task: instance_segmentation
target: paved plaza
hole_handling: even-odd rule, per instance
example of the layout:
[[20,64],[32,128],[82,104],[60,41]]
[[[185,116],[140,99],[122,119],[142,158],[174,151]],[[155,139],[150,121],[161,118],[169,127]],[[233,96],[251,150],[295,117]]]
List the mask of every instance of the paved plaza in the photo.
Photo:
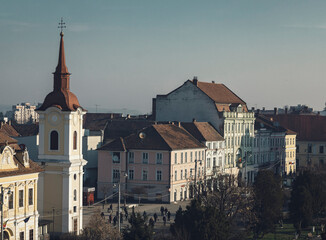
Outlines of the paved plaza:
[[[128,211],[130,217],[132,210],[131,206],[135,205],[135,212],[139,212],[142,216],[144,211],[145,211],[148,217],[148,221],[152,217],[153,217],[155,213],[158,215],[158,219],[154,227],[154,231],[160,232],[165,229],[167,230],[172,222],[173,224],[176,212],[179,208],[181,206],[183,210],[187,208],[185,207],[190,204],[190,200],[186,201],[183,201],[175,203],[166,204],[158,203],[144,203],[139,205],[137,204],[126,204]],[[99,209],[100,211],[104,213],[105,218],[109,223],[109,217],[108,208],[110,207],[110,203],[105,205],[103,209],[103,204],[96,204],[92,206],[85,206],[83,209],[83,227],[87,226],[91,215]],[[171,214],[170,221],[167,221],[165,227],[164,225],[160,210],[161,206],[167,209]],[[113,212],[112,216],[117,212],[118,208],[118,204],[112,202]],[[128,223],[124,216],[121,226],[122,230]],[[121,204],[121,208],[123,208],[125,204]]]

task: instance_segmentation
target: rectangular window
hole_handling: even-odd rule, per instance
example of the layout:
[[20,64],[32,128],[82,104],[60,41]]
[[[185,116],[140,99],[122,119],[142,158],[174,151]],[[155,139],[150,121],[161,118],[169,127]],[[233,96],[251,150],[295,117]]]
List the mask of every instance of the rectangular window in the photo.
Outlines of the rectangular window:
[[120,163],[120,152],[112,152],[112,159],[113,163]]
[[308,144],[308,153],[312,153],[312,145],[310,144]]
[[156,179],[157,181],[161,181],[162,179],[162,171],[161,170],[157,170],[156,173]]
[[175,169],[175,175],[174,178],[175,176],[175,181],[177,181],[177,171]]
[[113,169],[113,182],[115,183],[119,182],[120,178],[120,170],[116,169]]
[[222,157],[219,157],[218,164],[218,166],[222,167]]
[[207,146],[208,149],[211,149],[211,143],[208,143]]
[[185,169],[185,179],[187,179],[187,169]]
[[183,162],[183,153],[181,153],[181,165]]
[[177,153],[175,153],[175,164],[177,164]]
[[33,240],[34,238],[34,234],[33,229],[30,229],[29,232],[29,240]]
[[19,207],[23,207],[24,205],[24,191],[23,190],[19,190]]
[[181,170],[180,177],[181,181],[183,178],[183,170]]
[[143,164],[148,164],[148,153],[144,153],[146,152],[142,153],[142,160]]
[[28,194],[29,200],[29,205],[33,205],[33,188],[30,188],[29,191],[29,196]]
[[319,153],[324,153],[324,146],[320,146],[319,149]]
[[211,164],[211,159],[209,158],[207,158],[207,162],[206,165],[208,169],[212,166],[211,165],[210,162]]
[[197,160],[197,150],[195,153],[195,160]]
[[134,163],[134,152],[129,152],[128,155],[128,162],[130,163]]
[[190,161],[193,162],[193,152],[190,152]]
[[9,196],[8,205],[9,209],[13,209],[14,193],[12,192]]
[[213,167],[216,167],[216,157],[213,157]]
[[77,211],[77,207],[75,205],[73,208],[73,212],[76,213]]
[[187,163],[187,152],[185,152],[185,163]]
[[24,232],[20,232],[19,236],[21,237],[18,239],[23,240],[24,240]]
[[147,170],[143,170],[142,173],[142,177],[143,181],[147,181],[148,171]]
[[78,228],[77,221],[79,220],[75,219],[74,220],[74,233],[77,234],[77,226]]
[[134,170],[133,169],[129,169],[128,174],[128,176],[129,180],[133,180],[134,178]]
[[190,169],[190,177],[192,177],[193,176],[192,171],[194,170]]
[[157,153],[156,156],[156,164],[162,164],[162,162],[163,154],[161,153]]

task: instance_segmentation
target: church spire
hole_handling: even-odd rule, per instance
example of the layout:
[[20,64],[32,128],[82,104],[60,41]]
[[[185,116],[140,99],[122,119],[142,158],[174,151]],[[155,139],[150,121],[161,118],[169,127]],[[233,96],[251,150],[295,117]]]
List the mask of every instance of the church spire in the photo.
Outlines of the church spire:
[[70,74],[66,65],[65,60],[64,40],[63,38],[64,34],[63,32],[63,28],[66,28],[64,21],[63,23],[63,18],[61,18],[61,21],[58,28],[61,28],[60,37],[61,37],[60,42],[58,64],[54,73],[54,91],[65,90],[69,90],[69,80],[70,82],[69,76]]

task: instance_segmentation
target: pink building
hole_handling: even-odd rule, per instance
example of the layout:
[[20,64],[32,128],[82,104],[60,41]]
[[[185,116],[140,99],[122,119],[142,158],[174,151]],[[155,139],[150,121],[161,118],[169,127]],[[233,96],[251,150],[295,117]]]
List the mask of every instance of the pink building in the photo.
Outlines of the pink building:
[[197,140],[183,128],[178,125],[168,124],[157,124],[143,129],[137,133],[128,136],[124,138],[119,138],[102,146],[98,151],[98,197],[101,198],[110,196],[117,192],[116,184],[120,181],[121,185],[122,199],[125,195],[127,198],[140,199],[154,201],[154,200],[168,202],[179,201],[193,196],[195,190],[194,185],[195,173],[197,173],[196,181],[203,183],[203,179],[205,174],[205,152],[206,146]]

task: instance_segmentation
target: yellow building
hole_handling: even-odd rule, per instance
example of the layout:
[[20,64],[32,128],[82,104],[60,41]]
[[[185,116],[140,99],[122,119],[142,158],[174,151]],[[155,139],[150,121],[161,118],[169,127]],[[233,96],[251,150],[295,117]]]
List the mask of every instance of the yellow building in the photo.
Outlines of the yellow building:
[[296,133],[290,130],[288,130],[286,131],[285,140],[285,156],[284,167],[284,171],[287,175],[291,173],[295,173],[296,171]]
[[65,63],[65,56],[63,36],[63,31],[61,34],[58,64],[54,73],[53,87],[53,91],[47,95],[42,105],[37,110],[39,117],[39,150],[38,161],[40,165],[45,171],[40,174],[39,189],[39,209],[42,220],[49,221],[53,221],[48,231],[55,233],[66,233],[71,232],[79,234],[82,228],[82,200],[83,178],[83,166],[87,163],[83,158],[82,150],[83,122],[83,116],[86,112],[80,105],[76,96],[70,90],[70,74]]
[[0,132],[0,182],[3,198],[3,209],[4,231],[4,239],[30,239],[28,240],[38,239],[38,222],[39,214],[37,208],[37,192],[38,176],[42,169],[37,164],[30,160],[27,149],[23,146],[19,147],[16,140],[11,138],[2,132]]

